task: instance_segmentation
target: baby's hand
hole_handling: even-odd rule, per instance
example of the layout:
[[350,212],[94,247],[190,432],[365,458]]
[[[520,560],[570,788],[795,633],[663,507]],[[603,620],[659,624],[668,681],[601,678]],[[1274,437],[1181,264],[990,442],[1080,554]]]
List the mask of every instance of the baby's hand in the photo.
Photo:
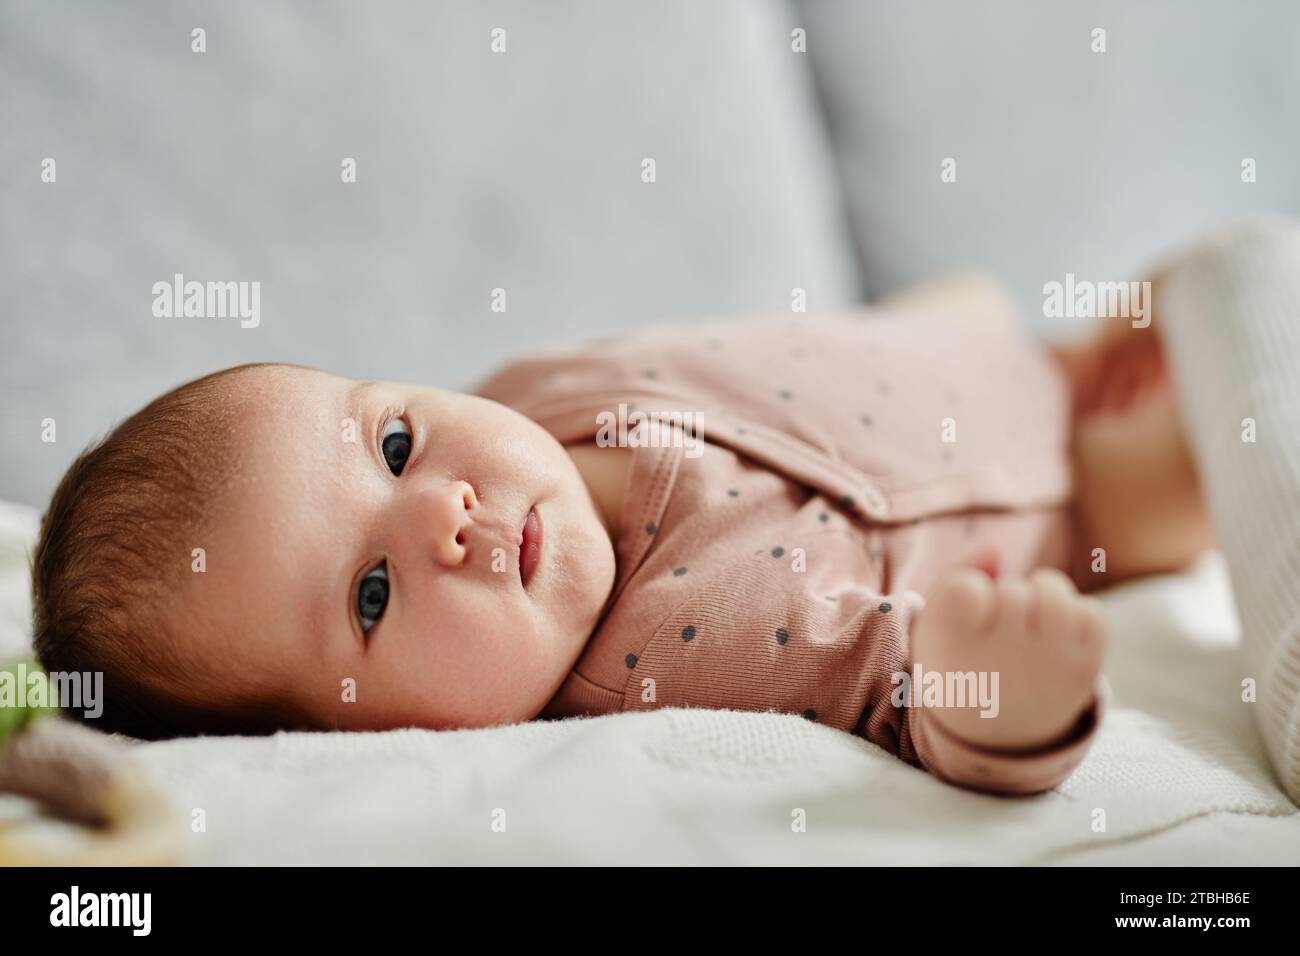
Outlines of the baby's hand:
[[1034,749],[1062,739],[1091,705],[1107,639],[1106,624],[1095,599],[1080,595],[1067,576],[1053,569],[1039,569],[1027,579],[994,580],[977,570],[966,568],[951,571],[941,578],[911,634],[912,662],[926,672],[997,672],[998,678],[994,716],[981,716],[981,706],[932,708],[928,716],[957,737],[982,747],[1004,750]]

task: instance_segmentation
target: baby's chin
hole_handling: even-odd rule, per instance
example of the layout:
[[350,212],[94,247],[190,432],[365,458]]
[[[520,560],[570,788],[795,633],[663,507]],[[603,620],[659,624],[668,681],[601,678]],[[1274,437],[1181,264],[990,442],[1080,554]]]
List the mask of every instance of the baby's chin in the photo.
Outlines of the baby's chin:
[[614,545],[583,485],[582,493],[566,504],[566,520],[555,522],[554,534],[548,543],[550,566],[545,569],[550,576],[551,600],[560,602],[568,619],[567,626],[577,641],[578,653],[594,630],[612,590],[616,571]]
[[540,425],[511,409],[522,429],[532,434],[524,444],[536,455],[537,474],[542,475],[542,497],[534,506],[541,523],[543,540],[539,564],[528,584],[526,597],[535,602],[566,655],[571,657],[566,674],[581,652],[600,619],[614,584],[616,567],[614,545],[589,490],[578,469],[560,442]]
[[535,507],[540,524],[541,548],[537,566],[525,588],[525,599],[534,603],[546,625],[543,631],[552,634],[553,648],[564,660],[564,673],[571,669],[598,623],[613,588],[616,566],[614,545],[587,491],[575,474],[576,487],[566,483],[562,494],[540,501]]

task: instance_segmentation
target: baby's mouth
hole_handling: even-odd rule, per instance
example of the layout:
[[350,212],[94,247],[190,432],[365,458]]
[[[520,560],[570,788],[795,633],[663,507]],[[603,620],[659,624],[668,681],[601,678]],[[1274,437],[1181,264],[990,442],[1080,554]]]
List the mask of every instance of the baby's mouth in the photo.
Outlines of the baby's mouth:
[[536,570],[540,560],[543,535],[542,525],[535,509],[530,508],[521,527],[519,541],[519,563],[521,584],[526,588]]

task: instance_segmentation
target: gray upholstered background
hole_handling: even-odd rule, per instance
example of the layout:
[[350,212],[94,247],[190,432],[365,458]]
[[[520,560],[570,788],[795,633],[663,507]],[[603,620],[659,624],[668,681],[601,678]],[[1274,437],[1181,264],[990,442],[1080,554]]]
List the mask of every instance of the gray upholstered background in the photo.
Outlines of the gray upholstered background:
[[[346,3],[0,3],[0,274],[5,344],[0,349],[0,497],[41,503],[76,450],[162,389],[214,368],[249,360],[290,360],[351,374],[466,386],[510,354],[575,342],[664,317],[788,307],[792,287],[806,288],[811,308],[857,300],[948,265],[980,265],[1001,274],[1046,336],[1074,331],[1042,319],[1041,285],[1068,272],[1099,279],[1139,278],[1141,262],[1163,246],[1226,214],[1258,210],[1300,212],[1300,8],[1279,2],[1016,3],[794,2]],[[150,286],[178,271],[190,278],[261,281],[262,325],[242,330],[236,320],[154,318]],[[341,158],[357,158],[358,183],[340,183]],[[1241,183],[1241,158],[1257,159],[1258,182]],[[941,184],[938,164],[956,158],[958,182]],[[507,53],[489,51],[491,28],[506,29]],[[207,53],[190,52],[192,28],[207,30]],[[41,442],[41,419],[56,418],[58,442]],[[656,159],[658,182],[640,182],[642,158]],[[508,312],[489,310],[494,287],[507,289]],[[808,53],[790,51],[793,28],[807,30]],[[1092,28],[1107,29],[1107,52],[1090,51]],[[57,183],[40,182],[43,158],[57,160]]]

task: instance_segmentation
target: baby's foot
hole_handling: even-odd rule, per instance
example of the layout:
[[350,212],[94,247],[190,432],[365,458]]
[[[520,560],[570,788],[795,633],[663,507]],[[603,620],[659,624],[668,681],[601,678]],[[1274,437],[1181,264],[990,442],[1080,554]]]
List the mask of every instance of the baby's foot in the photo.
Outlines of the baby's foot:
[[[1079,595],[1069,578],[1054,569],[1037,570],[1027,579],[992,580],[980,571],[964,568],[947,573],[939,582],[912,630],[912,660],[926,672],[998,672],[996,716],[981,717],[981,706],[932,708],[928,715],[957,737],[990,749],[1034,749],[1064,738],[1091,704],[1108,636],[1096,599]],[[920,688],[913,689],[914,697],[920,698]]]

